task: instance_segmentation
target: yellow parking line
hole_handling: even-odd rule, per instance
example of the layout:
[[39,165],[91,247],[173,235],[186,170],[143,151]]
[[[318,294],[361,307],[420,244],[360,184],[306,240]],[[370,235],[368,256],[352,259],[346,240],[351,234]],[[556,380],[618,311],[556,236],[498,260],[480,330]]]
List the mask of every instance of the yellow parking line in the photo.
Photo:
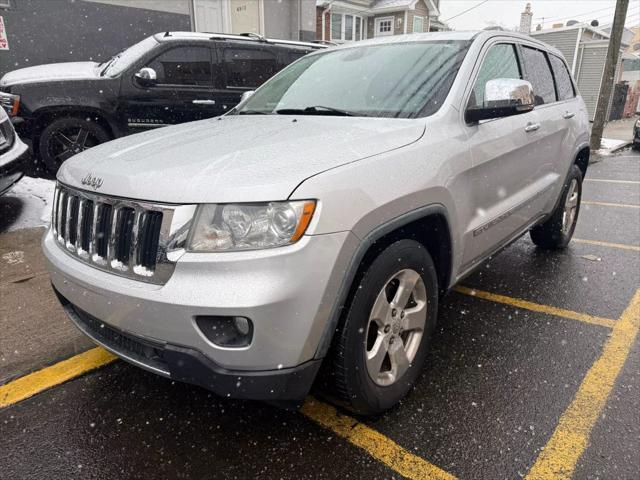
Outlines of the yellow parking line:
[[[401,475],[412,480],[432,479],[443,480],[454,480],[456,478],[436,466],[404,449],[387,437],[346,415],[339,414],[335,408],[309,397],[300,410],[302,414],[363,450]],[[99,346],[88,351],[10,382],[0,387],[0,408],[9,406],[90,371],[113,362],[118,358]]]
[[610,207],[629,208],[636,209],[640,209],[640,205],[628,204],[612,203],[608,202],[586,201],[582,200],[580,204],[587,205],[601,206]]
[[640,251],[640,246],[636,245],[623,244],[617,243],[606,242],[594,240],[581,239],[577,238],[573,238],[571,241],[573,242],[592,245],[601,246],[620,249],[634,251]]
[[610,183],[629,184],[640,184],[640,181],[624,180],[604,179],[600,179],[588,178],[584,181],[591,182],[599,182]]
[[456,286],[453,290],[460,293],[491,301],[508,305],[515,307],[546,314],[584,322],[587,323],[606,327],[613,328],[616,322],[614,320],[563,309],[519,299],[461,286]]
[[299,411],[306,416],[325,428],[344,438],[354,445],[364,450],[377,460],[383,463],[399,474],[406,478],[414,480],[423,479],[432,479],[451,480],[455,478],[438,467],[406,450],[382,434],[357,421],[349,416],[338,413],[335,408],[309,397]]
[[591,430],[598,419],[617,378],[628,356],[640,326],[640,290],[637,290],[631,302],[617,322],[600,356],[586,374],[572,402],[562,416],[556,429],[526,477],[528,480],[551,479],[568,479],[572,477],[577,462],[587,447]]
[[97,347],[90,350],[12,381],[0,387],[0,408],[9,406],[50,388],[114,361],[116,357],[102,348]]

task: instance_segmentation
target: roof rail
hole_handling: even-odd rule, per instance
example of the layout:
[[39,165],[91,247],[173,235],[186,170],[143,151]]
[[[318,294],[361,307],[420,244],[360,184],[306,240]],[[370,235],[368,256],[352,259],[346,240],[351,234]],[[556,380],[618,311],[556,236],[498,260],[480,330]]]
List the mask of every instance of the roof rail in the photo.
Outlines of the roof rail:
[[253,38],[254,38],[261,42],[268,42],[268,40],[263,36],[259,34],[251,32],[244,32],[237,35]]
[[314,40],[310,42],[312,43],[335,46],[338,46],[338,43],[326,40]]

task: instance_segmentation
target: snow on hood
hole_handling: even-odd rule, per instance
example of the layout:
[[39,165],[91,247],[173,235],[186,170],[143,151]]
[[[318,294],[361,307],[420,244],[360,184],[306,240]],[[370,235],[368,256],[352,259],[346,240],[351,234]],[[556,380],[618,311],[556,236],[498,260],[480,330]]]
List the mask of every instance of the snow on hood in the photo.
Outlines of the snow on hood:
[[19,84],[53,81],[85,79],[96,78],[98,75],[96,62],[68,62],[66,63],[60,63],[48,64],[24,68],[12,71],[4,75],[0,81],[0,86],[9,86]]
[[98,193],[135,199],[171,203],[214,203],[282,200],[287,198],[300,183],[311,176],[335,167],[410,144],[422,136],[425,126],[418,120],[322,116],[245,115],[222,117],[163,128],[119,139],[87,150],[65,162],[58,173],[58,181],[80,189],[92,190],[91,186],[83,185],[82,179],[102,180]]

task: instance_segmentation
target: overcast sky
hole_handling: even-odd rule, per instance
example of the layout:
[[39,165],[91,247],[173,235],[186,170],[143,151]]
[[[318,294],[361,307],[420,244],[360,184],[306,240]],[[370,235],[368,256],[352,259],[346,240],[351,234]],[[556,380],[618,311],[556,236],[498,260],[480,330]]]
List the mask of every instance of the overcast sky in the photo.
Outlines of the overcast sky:
[[[455,30],[481,29],[490,25],[499,25],[509,29],[519,24],[520,16],[528,2],[519,0],[440,0],[440,6],[441,14],[440,19],[445,21]],[[564,23],[571,19],[589,22],[594,19],[598,19],[601,25],[613,22],[616,0],[531,0],[533,15],[532,29],[541,22],[545,28],[551,28],[553,23]],[[640,0],[630,0],[627,15],[626,27],[640,25]],[[473,8],[465,14],[461,12]]]

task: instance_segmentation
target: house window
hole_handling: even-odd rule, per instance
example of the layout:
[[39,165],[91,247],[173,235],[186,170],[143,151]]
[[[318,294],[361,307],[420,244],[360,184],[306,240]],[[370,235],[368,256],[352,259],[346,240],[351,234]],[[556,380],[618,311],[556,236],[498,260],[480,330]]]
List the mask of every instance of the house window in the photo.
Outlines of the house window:
[[331,13],[331,40],[341,42],[362,40],[362,25],[363,21],[362,17],[348,14],[343,14]]
[[413,33],[422,33],[424,30],[424,18],[419,16],[414,16],[413,23]]
[[342,40],[342,35],[343,15],[341,14],[331,14],[331,40]]
[[394,17],[383,17],[381,18],[376,18],[375,23],[375,30],[376,36],[382,36],[393,35],[393,27]]

